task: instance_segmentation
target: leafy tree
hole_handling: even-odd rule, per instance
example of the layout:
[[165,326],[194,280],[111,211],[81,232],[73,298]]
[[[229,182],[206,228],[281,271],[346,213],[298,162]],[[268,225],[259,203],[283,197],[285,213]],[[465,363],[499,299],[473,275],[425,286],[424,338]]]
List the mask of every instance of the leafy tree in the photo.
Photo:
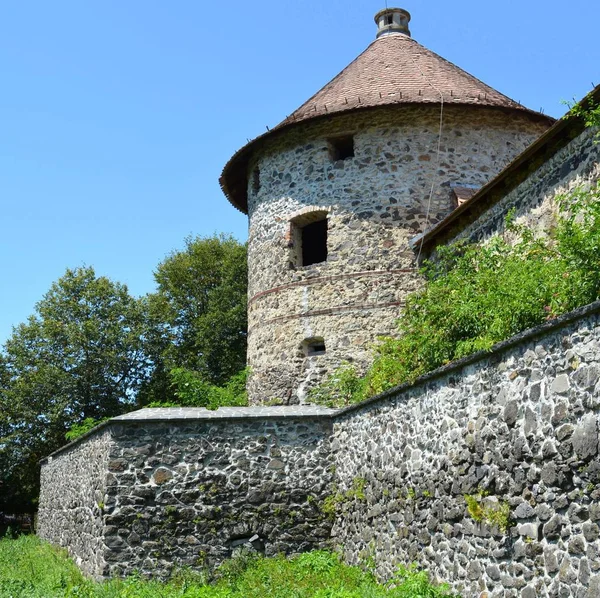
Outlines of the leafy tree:
[[156,269],[155,274],[158,290],[144,299],[147,316],[146,345],[155,365],[152,378],[141,394],[140,403],[178,401],[171,384],[170,371],[177,368],[196,372],[201,379],[212,385],[223,385],[245,367],[246,357],[247,319],[246,313],[247,273],[246,247],[230,236],[220,235],[205,238],[187,237],[184,250],[171,253]]
[[142,344],[143,316],[140,304],[129,295],[125,286],[97,276],[91,266],[66,271],[37,305],[36,312],[27,322],[16,327],[3,349],[0,373],[0,462],[2,489],[0,504],[20,502],[23,507],[31,505],[37,495],[38,479],[38,461],[64,443],[66,430],[88,418],[99,419],[118,415],[132,407],[138,387],[147,375],[149,363],[145,357]]

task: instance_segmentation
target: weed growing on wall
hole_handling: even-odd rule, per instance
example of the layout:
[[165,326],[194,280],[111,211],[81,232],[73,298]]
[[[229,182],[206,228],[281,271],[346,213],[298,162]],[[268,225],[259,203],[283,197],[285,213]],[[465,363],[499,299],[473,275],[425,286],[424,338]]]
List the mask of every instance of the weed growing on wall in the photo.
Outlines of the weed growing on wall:
[[470,517],[475,521],[479,523],[484,522],[491,526],[495,526],[503,534],[507,532],[511,524],[510,511],[510,505],[506,502],[500,502],[494,503],[489,500],[486,504],[485,496],[481,495],[470,495],[466,494],[464,497],[467,507],[467,511]]
[[[584,123],[587,128],[596,128],[600,127],[600,104],[594,101],[591,94],[582,102],[577,103],[569,102],[562,102],[569,107],[569,111],[566,116],[574,116],[583,119]],[[595,137],[595,142],[600,144],[600,131],[597,131]]]
[[425,288],[409,297],[399,324],[399,338],[383,338],[375,348],[374,363],[363,379],[351,366],[344,365],[323,384],[309,393],[313,402],[334,406],[344,406],[378,394],[405,382],[410,382],[436,368],[477,351],[490,349],[494,344],[573,309],[595,301],[600,295],[600,185],[589,189],[581,188],[556,199],[559,210],[556,227],[544,237],[537,237],[528,228],[517,225],[509,214],[505,236],[497,236],[483,244],[458,244],[440,249],[437,261],[426,264],[422,271],[426,281]]

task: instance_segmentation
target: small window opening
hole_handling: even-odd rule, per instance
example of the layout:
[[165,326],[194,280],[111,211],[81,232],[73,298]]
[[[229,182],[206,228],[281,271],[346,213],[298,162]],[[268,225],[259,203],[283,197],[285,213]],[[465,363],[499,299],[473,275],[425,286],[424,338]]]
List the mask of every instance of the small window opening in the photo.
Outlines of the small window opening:
[[460,206],[471,198],[477,191],[479,187],[456,184],[457,185],[451,185],[452,197],[453,208]]
[[328,241],[328,228],[327,211],[321,210],[314,210],[316,211],[306,213],[292,219],[290,225],[290,235],[289,239],[290,255],[290,268],[294,269],[297,267],[309,266],[327,261],[328,253],[327,243]]
[[255,167],[252,173],[252,189],[254,194],[258,193],[260,189],[260,171],[258,166],[256,167]]
[[303,341],[303,346],[305,355],[309,357],[314,356],[322,355],[326,353],[325,342],[323,338],[312,338]]
[[393,23],[393,15],[386,15],[385,18],[385,24],[388,25],[392,25]]
[[332,161],[345,160],[355,156],[354,141],[354,136],[349,135],[346,136],[329,139],[329,150]]
[[307,266],[327,261],[327,219],[325,219],[305,225],[301,230],[302,258],[302,266]]

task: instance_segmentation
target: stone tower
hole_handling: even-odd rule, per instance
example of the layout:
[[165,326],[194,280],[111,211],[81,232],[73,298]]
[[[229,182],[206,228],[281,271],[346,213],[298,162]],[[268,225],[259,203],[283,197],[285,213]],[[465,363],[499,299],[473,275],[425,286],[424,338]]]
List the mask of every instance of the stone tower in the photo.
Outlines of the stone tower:
[[376,14],[377,37],[358,58],[279,125],[242,148],[228,161],[221,178],[222,189],[234,206],[249,215],[249,305],[248,363],[252,372],[248,387],[251,404],[305,402],[307,390],[346,360],[364,369],[371,360],[370,348],[379,335],[393,335],[406,295],[420,286],[409,239],[447,215],[468,191],[482,186],[550,126],[553,120],[520,105],[414,41],[409,30],[410,14],[394,7]]

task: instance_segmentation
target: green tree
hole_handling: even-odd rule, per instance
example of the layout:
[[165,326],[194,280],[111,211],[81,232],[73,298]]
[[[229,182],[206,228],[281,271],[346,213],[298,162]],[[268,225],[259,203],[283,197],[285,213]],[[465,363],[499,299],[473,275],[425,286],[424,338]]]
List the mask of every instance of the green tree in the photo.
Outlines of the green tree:
[[163,401],[176,401],[169,371],[180,367],[195,373],[212,385],[223,385],[245,367],[247,327],[247,267],[246,246],[226,234],[206,238],[187,237],[184,250],[172,252],[158,266],[154,274],[158,287],[157,292],[145,298],[147,318],[146,345],[154,363],[153,377],[141,395],[141,402]]
[[143,313],[139,302],[130,296],[125,286],[97,276],[91,266],[66,271],[37,305],[36,312],[27,322],[17,326],[3,348],[0,372],[0,463],[2,488],[0,503],[21,503],[24,508],[36,500],[38,484],[38,461],[61,446],[70,427],[88,418],[99,419],[120,414],[133,406],[137,389],[146,376],[150,365],[143,351]]

